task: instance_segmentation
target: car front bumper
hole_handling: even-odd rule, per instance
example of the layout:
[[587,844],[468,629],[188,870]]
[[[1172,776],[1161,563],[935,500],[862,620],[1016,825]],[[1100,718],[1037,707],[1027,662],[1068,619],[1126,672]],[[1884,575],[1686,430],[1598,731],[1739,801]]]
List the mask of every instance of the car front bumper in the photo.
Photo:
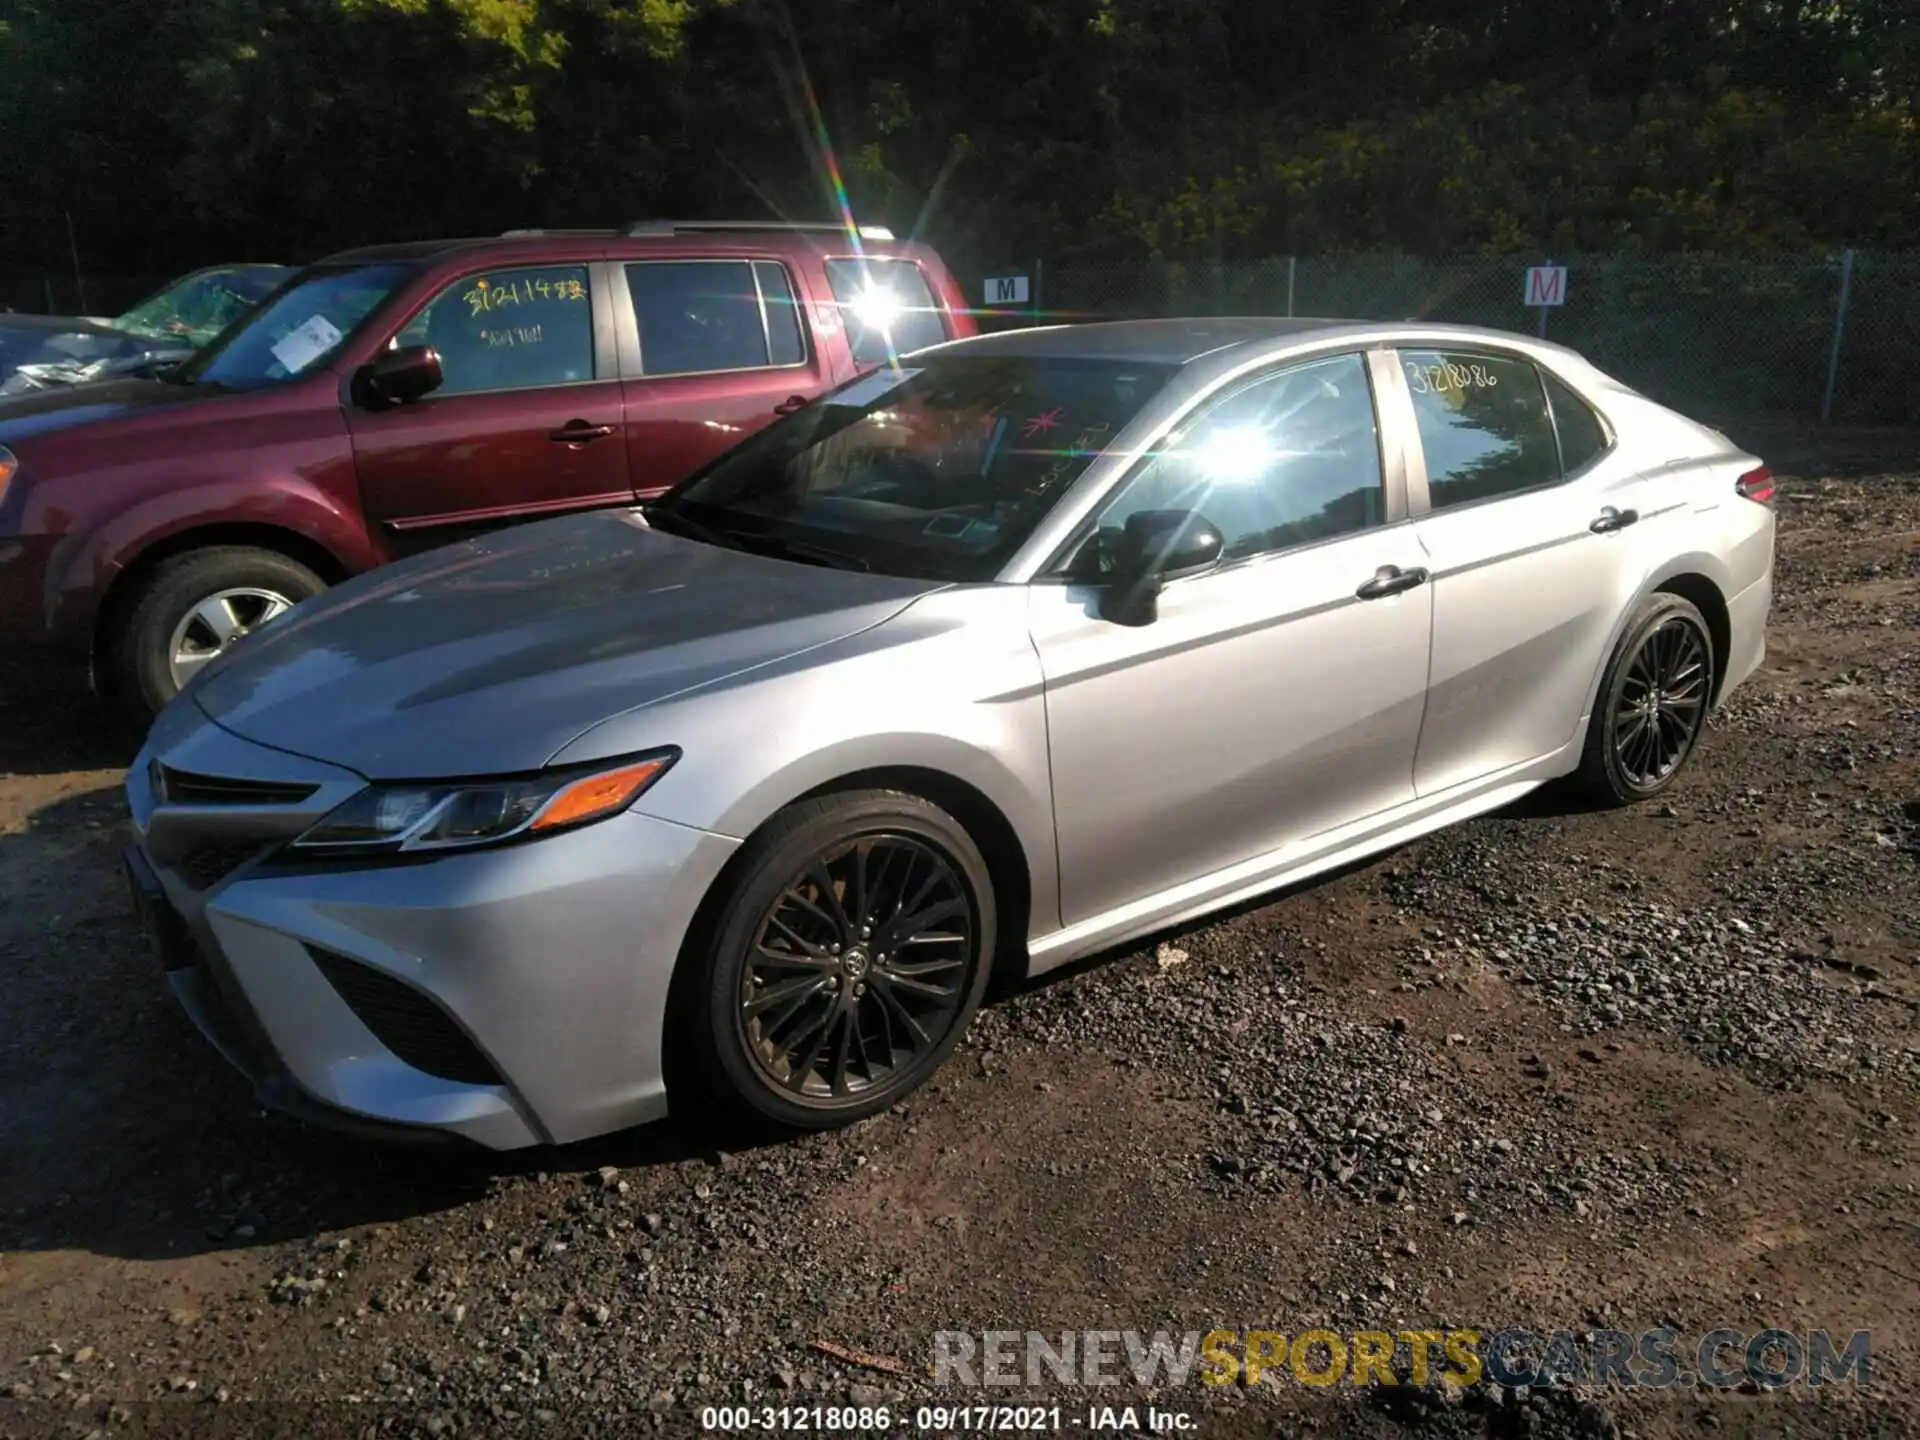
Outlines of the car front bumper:
[[[127,864],[170,986],[197,1025],[270,1105],[370,1132],[457,1136],[496,1149],[573,1141],[662,1117],[667,1107],[661,1043],[670,979],[689,922],[738,841],[633,813],[535,841],[393,865],[287,864],[279,848],[367,782],[354,773],[255,745],[217,727],[186,699],[168,708],[128,775],[127,790],[138,839]],[[170,798],[200,776],[228,782],[214,804],[200,794]],[[170,786],[160,767],[188,779]]]

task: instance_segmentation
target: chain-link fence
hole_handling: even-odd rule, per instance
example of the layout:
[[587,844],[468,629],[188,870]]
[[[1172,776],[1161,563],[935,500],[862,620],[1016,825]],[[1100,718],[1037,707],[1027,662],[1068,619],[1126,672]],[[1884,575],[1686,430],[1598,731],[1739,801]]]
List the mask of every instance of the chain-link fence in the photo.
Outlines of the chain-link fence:
[[[1546,337],[1572,347],[1635,388],[1702,418],[1735,420],[1770,415],[1819,417],[1858,422],[1920,422],[1920,253],[1839,252],[1823,255],[1777,257],[1585,255],[1551,257],[1567,269],[1564,304],[1547,310]],[[989,329],[1027,322],[1193,315],[1261,314],[1391,320],[1432,319],[1539,334],[1541,310],[1525,305],[1524,274],[1545,257],[1496,255],[1426,258],[1394,254],[1355,254],[1242,261],[1044,265],[1030,261],[994,273],[1028,275],[1030,307],[986,312]],[[75,278],[25,267],[0,267],[0,304],[22,311],[82,312]],[[86,276],[86,313],[111,316],[148,295],[171,276]],[[972,276],[967,289],[979,297],[983,276]]]
[[1546,309],[1545,337],[1572,347],[1638,390],[1707,419],[1799,414],[1862,422],[1920,421],[1920,254],[1837,253],[1782,257],[1592,255],[1418,257],[1394,254],[1282,257],[1256,261],[1010,267],[999,274],[1030,271],[1040,290],[1024,319],[1064,320],[1252,314],[1459,322],[1541,334],[1541,310],[1525,304],[1524,279],[1528,266],[1565,265],[1564,304]]

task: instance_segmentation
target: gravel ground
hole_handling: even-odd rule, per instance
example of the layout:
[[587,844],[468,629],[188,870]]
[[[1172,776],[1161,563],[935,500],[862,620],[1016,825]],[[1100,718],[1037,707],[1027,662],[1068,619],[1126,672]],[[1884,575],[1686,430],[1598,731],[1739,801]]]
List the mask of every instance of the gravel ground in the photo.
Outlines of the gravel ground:
[[[56,679],[0,673],[0,1100],[0,1433],[692,1433],[709,1403],[891,1405],[912,1434],[913,1407],[984,1398],[926,1379],[935,1330],[1482,1329],[1872,1330],[1874,1387],[1765,1395],[1713,1392],[1314,1390],[1291,1381],[1128,1396],[1192,1415],[1201,1435],[1909,1434],[1920,1421],[1920,1235],[1913,1186],[1920,1046],[1920,436],[1834,433],[1764,437],[1785,481],[1778,600],[1767,666],[1716,719],[1688,779],[1660,806],[1596,815],[1548,792],[1314,886],[997,999],[934,1087],[853,1132],[719,1153],[697,1120],[557,1151],[509,1156],[373,1147],[262,1114],[174,1011],[132,934],[114,864],[123,824],[115,767],[128,753]],[[1062,1404],[1068,1425],[1109,1394],[1060,1389],[992,1395]]]

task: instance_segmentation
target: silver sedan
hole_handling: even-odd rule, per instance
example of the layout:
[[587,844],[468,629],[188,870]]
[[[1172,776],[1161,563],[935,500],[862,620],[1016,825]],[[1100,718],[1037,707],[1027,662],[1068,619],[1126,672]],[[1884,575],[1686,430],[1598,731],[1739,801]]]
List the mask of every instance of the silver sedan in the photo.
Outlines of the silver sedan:
[[1556,347],[1507,333],[1443,326],[1230,320],[1092,325],[1001,333],[913,354],[770,426],[656,502],[499,532],[363,576],[293,610],[205,669],[158,721],[126,781],[138,835],[127,868],[167,980],[201,1027],[271,1103],[378,1131],[455,1134],[494,1148],[566,1142],[675,1113],[824,1129],[879,1111],[926,1080],[960,1038],[992,974],[1029,976],[1391,847],[1565,777],[1606,805],[1643,800],[1673,785],[1714,706],[1762,660],[1774,542],[1770,479],[1756,458]]

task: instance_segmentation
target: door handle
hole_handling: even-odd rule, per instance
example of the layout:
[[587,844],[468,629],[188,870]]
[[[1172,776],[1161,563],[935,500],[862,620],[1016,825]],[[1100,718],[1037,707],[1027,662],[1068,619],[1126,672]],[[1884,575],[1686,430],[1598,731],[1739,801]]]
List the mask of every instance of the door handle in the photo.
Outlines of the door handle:
[[773,407],[773,413],[782,416],[792,414],[806,406],[809,402],[808,397],[796,394],[781,402]]
[[549,431],[549,439],[555,442],[571,444],[581,444],[613,435],[615,426],[603,424],[591,424],[583,420],[576,419],[559,428]]
[[1619,530],[1635,523],[1640,518],[1636,510],[1605,507],[1597,518],[1591,522],[1589,529],[1595,533],[1605,533]]
[[1380,568],[1372,578],[1357,588],[1356,595],[1363,600],[1371,600],[1394,595],[1426,583],[1430,577],[1428,569],[1418,567],[1405,569],[1394,566],[1385,566]]

